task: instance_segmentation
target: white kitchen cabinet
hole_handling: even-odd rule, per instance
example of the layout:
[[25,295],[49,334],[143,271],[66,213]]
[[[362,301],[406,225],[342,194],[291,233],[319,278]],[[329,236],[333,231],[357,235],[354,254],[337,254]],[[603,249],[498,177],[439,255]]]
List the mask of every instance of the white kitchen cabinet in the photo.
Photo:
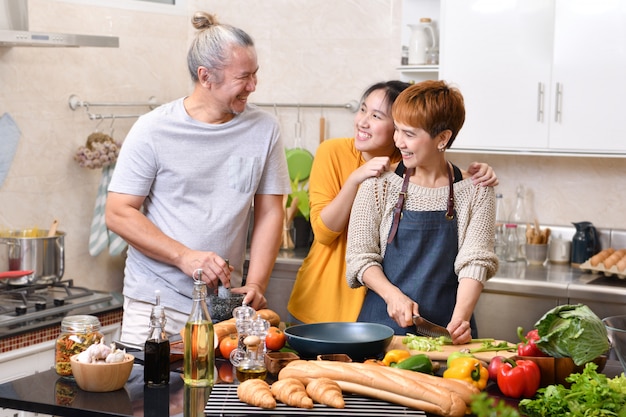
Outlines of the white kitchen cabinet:
[[626,154],[626,124],[622,123],[620,102],[626,91],[626,79],[622,74],[626,68],[626,50],[623,45],[626,33],[626,7],[616,0],[442,0],[440,62],[439,77],[458,86],[465,97],[467,110],[466,121],[454,149],[564,153],[585,153]]

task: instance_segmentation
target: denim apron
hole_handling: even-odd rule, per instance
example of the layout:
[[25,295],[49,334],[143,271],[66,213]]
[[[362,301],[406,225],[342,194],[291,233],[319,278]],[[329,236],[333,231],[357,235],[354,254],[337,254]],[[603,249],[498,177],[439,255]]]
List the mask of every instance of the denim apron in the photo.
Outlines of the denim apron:
[[[382,265],[386,277],[404,293],[418,304],[420,315],[429,320],[444,327],[449,323],[456,303],[458,278],[454,270],[454,264],[458,251],[458,233],[456,212],[452,220],[446,219],[446,211],[410,211],[403,209],[395,238],[387,247]],[[371,289],[366,295],[358,320],[364,322],[377,322],[391,327],[398,336],[408,333],[416,334],[415,326],[401,327],[388,315],[386,302]],[[454,183],[459,181],[463,178],[460,170],[454,165]],[[472,337],[478,337],[473,316],[471,316]],[[395,172],[400,176],[405,170],[401,162]]]

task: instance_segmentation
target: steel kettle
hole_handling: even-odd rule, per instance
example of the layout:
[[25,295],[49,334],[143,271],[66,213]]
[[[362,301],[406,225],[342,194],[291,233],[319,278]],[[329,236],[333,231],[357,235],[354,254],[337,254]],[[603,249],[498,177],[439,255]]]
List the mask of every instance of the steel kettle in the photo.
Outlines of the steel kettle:
[[596,229],[591,222],[584,221],[582,222],[575,222],[571,223],[576,227],[576,232],[573,237],[572,241],[571,256],[571,263],[575,265],[580,265],[590,258],[600,250],[599,243],[598,234]]

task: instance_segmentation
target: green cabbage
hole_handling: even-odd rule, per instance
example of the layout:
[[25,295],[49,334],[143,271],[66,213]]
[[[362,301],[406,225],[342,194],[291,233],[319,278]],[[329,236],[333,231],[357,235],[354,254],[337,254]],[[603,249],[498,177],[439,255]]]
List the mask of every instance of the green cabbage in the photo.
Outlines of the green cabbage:
[[576,366],[584,364],[607,352],[610,347],[606,328],[599,317],[587,306],[582,304],[575,305],[561,305],[549,311],[535,323],[540,339],[536,342],[536,346],[547,355],[558,358],[571,357]]

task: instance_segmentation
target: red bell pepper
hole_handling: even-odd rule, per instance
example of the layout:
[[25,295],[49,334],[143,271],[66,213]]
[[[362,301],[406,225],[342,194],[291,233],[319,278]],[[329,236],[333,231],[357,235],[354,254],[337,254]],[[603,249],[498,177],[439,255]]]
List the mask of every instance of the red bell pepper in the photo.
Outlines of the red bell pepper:
[[540,339],[537,328],[530,331],[524,336],[522,327],[517,327],[517,333],[521,343],[518,344],[518,356],[525,356],[544,357],[548,356],[543,352],[536,346],[535,342]]
[[505,358],[498,370],[497,380],[497,384],[500,390],[505,396],[515,398],[529,398],[535,395],[540,385],[541,379],[541,372],[538,366],[535,362],[528,360],[516,360]]

